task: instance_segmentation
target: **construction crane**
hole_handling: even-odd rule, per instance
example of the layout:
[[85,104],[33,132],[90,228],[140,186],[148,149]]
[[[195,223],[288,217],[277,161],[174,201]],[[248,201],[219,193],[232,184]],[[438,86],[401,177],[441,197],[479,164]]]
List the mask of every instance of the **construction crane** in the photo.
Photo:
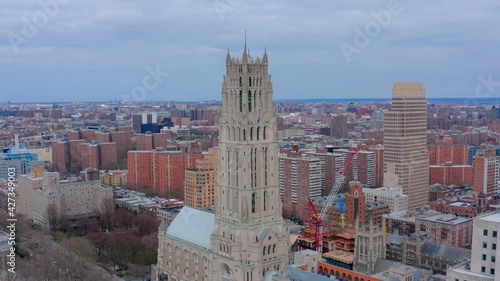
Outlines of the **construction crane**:
[[308,204],[312,213],[311,217],[306,222],[306,226],[309,227],[315,225],[316,229],[316,233],[315,237],[316,243],[316,251],[322,253],[323,251],[323,220],[328,212],[337,194],[344,182],[354,157],[357,153],[357,151],[352,151],[351,155],[347,159],[343,168],[339,172],[338,176],[336,178],[332,188],[325,202],[324,203],[320,213],[318,213],[311,199],[310,198]]

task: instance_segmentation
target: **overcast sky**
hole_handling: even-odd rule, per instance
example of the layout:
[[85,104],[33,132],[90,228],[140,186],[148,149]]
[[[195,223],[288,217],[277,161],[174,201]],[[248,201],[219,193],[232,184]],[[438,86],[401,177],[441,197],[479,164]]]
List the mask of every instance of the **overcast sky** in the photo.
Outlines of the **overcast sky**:
[[[244,43],[244,31],[247,30],[247,45],[253,57],[262,55],[266,46],[269,57],[270,73],[274,81],[274,95],[276,99],[293,98],[339,98],[390,97],[393,81],[423,81],[428,97],[466,97],[474,94],[474,90],[479,83],[478,77],[492,75],[492,81],[500,81],[500,8],[497,0],[469,1],[445,0],[426,1],[404,0],[392,5],[389,0],[326,0],[322,1],[256,0],[59,0],[57,8],[45,11],[34,0],[0,0],[0,101],[104,101],[139,95],[130,95],[133,89],[142,86],[148,70],[158,68],[169,76],[160,75],[158,85],[149,80],[146,100],[197,100],[220,99],[222,77],[225,71],[225,58],[228,47],[233,56],[241,56]],[[356,27],[365,34],[367,23],[370,27],[369,44],[355,43]],[[374,23],[374,13],[391,14],[389,22]],[[492,97],[500,97],[500,86],[488,94]],[[353,53],[346,57],[341,49],[341,44]],[[28,32],[34,17],[37,22],[33,25],[37,30]],[[57,0],[40,0],[43,3]]]

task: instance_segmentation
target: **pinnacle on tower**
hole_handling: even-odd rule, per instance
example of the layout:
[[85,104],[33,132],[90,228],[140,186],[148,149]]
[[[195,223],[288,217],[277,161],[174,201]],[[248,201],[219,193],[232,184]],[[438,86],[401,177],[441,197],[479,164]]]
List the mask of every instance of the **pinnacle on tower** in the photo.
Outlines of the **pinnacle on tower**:
[[227,65],[231,63],[231,58],[229,50],[229,47],[227,50],[226,61],[226,63]]
[[246,29],[245,32],[245,36],[244,45],[244,49],[242,61],[244,63],[248,62],[247,61],[247,56],[246,41]]

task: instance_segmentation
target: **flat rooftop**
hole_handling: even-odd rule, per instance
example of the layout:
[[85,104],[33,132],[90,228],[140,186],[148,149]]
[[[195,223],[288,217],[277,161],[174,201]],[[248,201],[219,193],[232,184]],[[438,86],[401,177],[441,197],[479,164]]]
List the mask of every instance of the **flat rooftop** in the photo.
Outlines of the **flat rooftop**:
[[438,214],[433,216],[427,217],[419,217],[416,219],[429,221],[436,222],[453,225],[462,223],[473,220],[471,218],[459,217],[454,215],[448,214]]
[[323,255],[324,258],[326,258],[339,261],[348,264],[352,264],[354,261],[354,253],[338,250],[336,251],[331,251],[324,254]]
[[478,219],[490,222],[493,222],[500,223],[500,212],[496,212],[496,213],[479,218]]

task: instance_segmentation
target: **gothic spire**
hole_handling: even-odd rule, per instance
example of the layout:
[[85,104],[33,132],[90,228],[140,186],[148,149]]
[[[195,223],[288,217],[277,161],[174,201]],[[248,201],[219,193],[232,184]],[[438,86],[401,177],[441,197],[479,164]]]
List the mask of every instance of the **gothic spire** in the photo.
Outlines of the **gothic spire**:
[[247,61],[247,56],[246,41],[246,31],[245,29],[245,34],[244,47],[243,60],[242,58],[243,63],[246,63]]
[[227,51],[226,60],[226,64],[230,64],[231,63],[231,59],[229,49],[228,47]]

